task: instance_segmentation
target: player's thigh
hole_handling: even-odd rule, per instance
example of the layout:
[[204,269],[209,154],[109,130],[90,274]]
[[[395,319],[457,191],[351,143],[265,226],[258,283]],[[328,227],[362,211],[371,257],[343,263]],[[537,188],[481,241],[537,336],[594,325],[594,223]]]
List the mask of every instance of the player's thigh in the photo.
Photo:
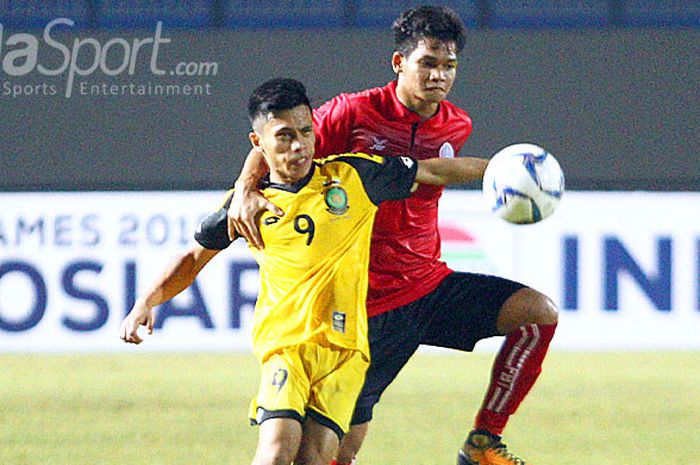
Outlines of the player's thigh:
[[340,441],[335,432],[311,418],[307,417],[304,423],[301,443],[294,464],[297,465],[326,465],[336,456]]
[[421,344],[471,351],[478,340],[494,336],[502,335],[497,328],[497,322],[501,309],[506,301],[519,290],[525,288],[523,284],[500,277],[482,274],[455,272],[446,278],[437,289],[430,294],[430,298],[426,303],[436,309],[421,340]]
[[302,423],[304,418],[310,392],[310,380],[306,372],[304,354],[300,353],[298,347],[288,347],[275,353],[262,363],[260,383],[256,397],[252,400],[250,408],[250,418],[253,423],[261,424],[271,418],[290,418]]
[[252,465],[265,465],[281,463],[291,463],[298,453],[302,438],[302,424],[296,420],[288,418],[271,418],[261,424],[259,428],[258,437],[258,443],[254,460]]
[[420,300],[370,318],[368,324],[371,359],[370,367],[367,371],[364,385],[358,398],[352,424],[357,425],[368,422],[372,419],[374,406],[378,403],[383,393],[395,378],[418,348],[425,322],[429,320],[429,313],[426,306],[421,306]]
[[336,348],[318,347],[317,367],[311,382],[311,391],[306,413],[307,421],[311,420],[334,432],[339,441],[348,430],[357,398],[363,385],[369,362],[360,351]]

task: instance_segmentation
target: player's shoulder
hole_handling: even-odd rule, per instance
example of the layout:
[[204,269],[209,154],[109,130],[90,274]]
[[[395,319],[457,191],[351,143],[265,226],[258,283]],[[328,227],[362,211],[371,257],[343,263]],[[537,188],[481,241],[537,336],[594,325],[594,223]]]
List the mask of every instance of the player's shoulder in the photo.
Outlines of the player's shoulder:
[[335,154],[316,161],[321,166],[330,169],[340,170],[347,169],[352,169],[357,171],[360,167],[374,166],[384,164],[385,158],[379,155],[357,152],[349,153]]
[[387,173],[410,172],[415,169],[415,160],[409,157],[404,156],[394,157],[386,157],[379,155],[360,152],[339,154],[327,157],[319,161],[321,169],[326,174],[332,174],[341,176],[347,175],[352,172],[357,174],[361,179],[373,178],[377,176],[381,173]]
[[365,108],[368,106],[380,106],[388,91],[388,86],[384,86],[382,87],[374,87],[355,92],[345,92],[339,94],[324,104],[324,105],[333,104],[337,105],[339,104],[352,109],[359,108]]
[[320,160],[322,171],[328,174],[343,177],[347,177],[358,176],[362,179],[373,176],[382,171],[389,165],[386,164],[392,165],[393,160],[379,155],[357,152],[333,155]]
[[232,187],[225,193],[221,202],[218,208],[219,209],[228,209],[229,206],[231,202],[235,191],[233,187]]
[[455,122],[460,122],[471,125],[471,118],[467,112],[455,104],[447,100],[443,100],[440,104],[440,111],[444,114],[445,118]]

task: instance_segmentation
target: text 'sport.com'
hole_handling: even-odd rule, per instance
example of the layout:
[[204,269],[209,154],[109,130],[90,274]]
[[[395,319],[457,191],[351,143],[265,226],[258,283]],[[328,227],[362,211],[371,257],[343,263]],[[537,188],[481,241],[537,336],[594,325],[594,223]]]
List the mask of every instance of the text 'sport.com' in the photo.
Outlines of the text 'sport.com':
[[[113,37],[103,42],[91,37],[73,39],[72,43],[60,42],[52,33],[57,27],[74,27],[74,21],[68,18],[56,18],[46,25],[40,38],[31,33],[14,33],[5,38],[4,26],[0,22],[0,48],[1,68],[5,75],[14,78],[22,77],[33,73],[52,78],[62,77],[63,85],[49,84],[18,84],[5,81],[0,93],[15,96],[35,94],[56,95],[59,87],[64,87],[64,96],[70,98],[76,88],[82,94],[123,95],[172,95],[211,94],[211,83],[178,85],[171,83],[164,85],[148,81],[143,84],[109,84],[105,83],[88,85],[88,81],[76,82],[76,80],[97,74],[111,78],[124,75],[133,76],[138,73],[150,73],[151,77],[165,76],[193,78],[217,76],[219,69],[219,62],[209,61],[178,62],[169,71],[159,68],[159,55],[172,40],[162,35],[162,22],[157,22],[152,36],[128,40],[122,37]],[[53,54],[52,66],[46,66],[38,60],[47,54]]]

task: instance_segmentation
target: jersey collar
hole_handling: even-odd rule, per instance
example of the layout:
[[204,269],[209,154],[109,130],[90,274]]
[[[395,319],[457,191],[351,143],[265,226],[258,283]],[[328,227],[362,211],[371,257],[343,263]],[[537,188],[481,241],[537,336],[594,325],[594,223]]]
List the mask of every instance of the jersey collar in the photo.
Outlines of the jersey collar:
[[316,162],[313,162],[307,174],[300,180],[292,184],[272,183],[269,178],[269,173],[262,178],[260,182],[259,189],[262,190],[268,188],[272,188],[293,193],[297,193],[308,184],[317,168]]

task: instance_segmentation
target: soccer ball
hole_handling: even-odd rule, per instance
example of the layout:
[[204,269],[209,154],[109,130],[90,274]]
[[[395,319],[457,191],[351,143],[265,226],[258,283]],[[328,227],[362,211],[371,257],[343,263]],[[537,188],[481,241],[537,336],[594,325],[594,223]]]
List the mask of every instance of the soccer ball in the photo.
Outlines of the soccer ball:
[[529,224],[536,223],[548,217],[556,210],[564,190],[564,175],[556,158],[544,149],[534,144],[522,143],[505,147],[492,157],[485,171],[483,179],[483,193],[488,205],[496,215],[511,223],[520,224]]

